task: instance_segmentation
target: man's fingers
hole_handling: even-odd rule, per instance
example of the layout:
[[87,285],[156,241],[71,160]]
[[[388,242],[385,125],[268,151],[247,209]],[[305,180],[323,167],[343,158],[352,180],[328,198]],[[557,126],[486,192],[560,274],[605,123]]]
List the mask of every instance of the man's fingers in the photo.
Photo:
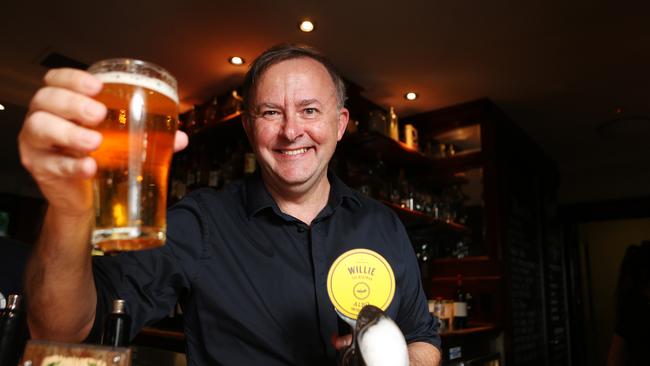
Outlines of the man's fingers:
[[47,72],[44,77],[44,81],[47,86],[57,87],[71,90],[85,95],[94,96],[102,89],[102,82],[87,72],[82,70],[67,68],[62,68],[60,69],[52,69]]
[[26,118],[23,130],[19,138],[27,145],[39,149],[50,149],[54,147],[64,148],[73,151],[90,152],[98,148],[103,138],[99,132],[86,128],[47,112],[41,111],[37,111],[32,113]]
[[44,87],[39,90],[32,99],[30,107],[30,111],[46,111],[68,120],[72,120],[84,125],[95,126],[105,118],[107,111],[105,106],[89,97],[69,90],[57,87]]
[[97,168],[95,160],[87,156],[79,158],[64,155],[55,152],[39,151],[32,154],[33,163],[29,164],[29,170],[40,183],[47,183],[48,179],[69,178],[91,178],[95,175]]
[[177,130],[176,133],[174,143],[174,152],[177,152],[184,149],[188,144],[188,137],[186,133],[182,131]]
[[352,341],[352,335],[348,335],[342,336],[333,335],[331,341],[336,350],[340,350],[351,345]]

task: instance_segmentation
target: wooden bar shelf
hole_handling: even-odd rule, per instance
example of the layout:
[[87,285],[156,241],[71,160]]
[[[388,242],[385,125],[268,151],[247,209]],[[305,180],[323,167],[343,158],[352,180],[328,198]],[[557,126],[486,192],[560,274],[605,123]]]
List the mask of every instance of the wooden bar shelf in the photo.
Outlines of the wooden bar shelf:
[[422,212],[414,210],[383,200],[381,202],[396,212],[399,218],[410,227],[428,225],[432,227],[432,229],[436,229],[459,232],[467,232],[471,229],[464,225],[450,220],[439,219]]
[[496,336],[501,331],[501,327],[497,325],[493,324],[470,324],[470,327],[458,330],[452,330],[439,333],[443,340],[455,337],[484,336]]
[[240,127],[242,126],[241,121],[241,117],[243,112],[239,111],[225,116],[218,120],[209,123],[209,124],[202,126],[188,134],[191,140],[201,136],[208,135],[218,129]]

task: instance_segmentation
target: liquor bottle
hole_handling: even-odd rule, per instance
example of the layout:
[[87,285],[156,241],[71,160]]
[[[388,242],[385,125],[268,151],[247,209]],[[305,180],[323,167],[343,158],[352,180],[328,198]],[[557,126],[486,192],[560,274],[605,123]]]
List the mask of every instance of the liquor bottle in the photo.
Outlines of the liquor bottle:
[[113,306],[112,313],[105,318],[104,327],[101,343],[103,345],[115,347],[124,347],[128,345],[130,328],[131,324],[131,319],[125,311],[125,301],[121,299],[113,300]]
[[370,182],[372,190],[372,196],[377,199],[386,200],[390,200],[390,185],[388,180],[389,176],[387,170],[387,168],[380,154],[377,153],[375,163],[373,169],[373,173],[370,178]]
[[235,149],[230,157],[229,162],[232,167],[232,180],[234,180],[242,178],[244,174],[245,162],[245,157],[246,149],[245,144],[243,140],[239,140]]
[[208,185],[209,175],[209,163],[208,154],[204,145],[199,145],[198,152],[194,158],[196,165],[196,184],[197,188],[204,187]]
[[175,203],[184,197],[186,193],[186,172],[187,168],[186,163],[187,158],[186,154],[176,154],[173,159],[172,168],[170,173],[171,175],[171,183],[169,200],[168,204],[171,205]]
[[374,110],[369,113],[368,124],[369,131],[373,131],[381,134],[385,136],[389,136],[389,127],[385,112],[381,110]]
[[243,99],[238,93],[236,89],[233,89],[227,97],[226,101],[224,102],[223,111],[223,115],[227,117],[228,116],[237,113],[241,112],[243,109]]
[[253,175],[256,169],[256,157],[254,153],[249,151],[244,154],[244,167],[243,171],[245,176],[248,176]]
[[203,115],[204,121],[202,125],[207,126],[211,125],[215,123],[220,119],[219,110],[219,105],[217,97],[214,97],[209,105],[207,106]]
[[184,124],[183,123],[184,129],[184,130],[187,134],[191,134],[198,128],[197,117],[197,106],[194,106],[187,114],[186,120]]
[[22,298],[20,295],[10,294],[8,298],[7,304],[0,317],[0,365],[17,365],[24,348],[24,344],[26,340],[26,320],[24,311],[22,308]]
[[466,328],[467,324],[467,308],[466,293],[462,286],[462,278],[460,274],[457,277],[457,284],[456,293],[453,305],[453,329],[456,330]]
[[391,105],[389,115],[389,137],[395,141],[399,141],[399,125],[398,118],[395,112],[393,107]]
[[215,149],[213,152],[212,160],[210,164],[210,169],[208,173],[208,186],[214,189],[218,189],[220,185],[222,171],[217,150]]
[[226,146],[224,152],[224,161],[222,167],[222,178],[223,182],[222,187],[228,184],[235,179],[235,167],[233,166],[232,159],[233,154],[230,146]]

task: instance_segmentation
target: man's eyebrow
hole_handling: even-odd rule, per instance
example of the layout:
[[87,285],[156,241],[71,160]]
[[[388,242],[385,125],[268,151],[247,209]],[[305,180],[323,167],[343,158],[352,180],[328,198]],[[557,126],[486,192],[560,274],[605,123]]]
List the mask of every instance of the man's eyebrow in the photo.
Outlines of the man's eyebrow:
[[276,104],[268,102],[263,102],[261,103],[256,105],[255,108],[256,110],[260,110],[262,108],[271,108],[276,109],[280,108],[280,106]]
[[298,104],[298,106],[305,106],[315,104],[320,104],[320,102],[315,98],[311,98],[313,99],[309,99],[301,100]]

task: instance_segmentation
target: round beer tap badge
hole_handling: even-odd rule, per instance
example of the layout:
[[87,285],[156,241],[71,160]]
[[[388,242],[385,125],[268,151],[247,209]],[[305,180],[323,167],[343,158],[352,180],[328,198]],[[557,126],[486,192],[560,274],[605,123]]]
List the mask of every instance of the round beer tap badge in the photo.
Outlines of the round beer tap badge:
[[344,253],[337,258],[330,268],[327,280],[327,288],[330,299],[337,310],[342,314],[352,319],[356,320],[361,309],[366,305],[370,304],[378,307],[383,310],[387,309],[393,298],[395,290],[395,279],[393,271],[386,259],[376,252],[368,249],[354,249]]

